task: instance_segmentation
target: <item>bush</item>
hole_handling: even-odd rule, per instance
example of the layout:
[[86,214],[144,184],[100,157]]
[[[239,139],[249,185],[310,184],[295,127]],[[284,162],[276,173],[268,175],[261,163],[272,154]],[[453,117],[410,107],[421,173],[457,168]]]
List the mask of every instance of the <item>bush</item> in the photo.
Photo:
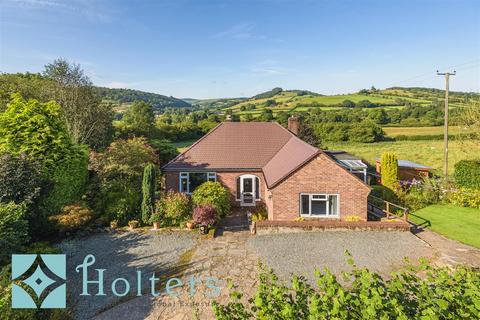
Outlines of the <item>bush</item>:
[[161,222],[163,217],[163,213],[162,211],[163,209],[162,202],[161,200],[157,200],[155,204],[155,209],[151,216],[150,215],[149,223],[153,224],[155,222]]
[[12,202],[8,203],[0,203],[0,265],[7,264],[12,253],[20,252],[29,240],[28,231],[28,223],[25,217],[26,213],[26,208],[24,204],[16,204]]
[[438,203],[442,201],[444,197],[444,192],[447,188],[446,181],[440,179],[430,178],[424,178],[422,181],[415,184],[410,187],[410,188],[403,192],[399,192],[399,197],[401,198],[401,202],[411,210],[415,211],[430,205]]
[[145,166],[150,163],[156,163],[156,156],[154,150],[147,143],[146,139],[142,138],[134,138],[126,140],[116,140],[102,153],[91,152],[90,157],[89,169],[95,173],[92,179],[96,184],[90,187],[89,198],[90,204],[94,210],[106,215],[107,219],[117,219],[122,226],[132,219],[139,219],[142,199],[142,179]]
[[193,204],[197,206],[204,205],[209,205],[215,208],[220,217],[224,217],[231,212],[230,192],[225,188],[218,182],[210,182],[212,181],[204,183],[195,189],[192,195]]
[[455,164],[455,168],[454,177],[457,184],[461,187],[469,188],[480,189],[480,160],[461,160]]
[[13,201],[18,204],[24,202],[28,205],[32,204],[38,199],[43,182],[41,176],[41,167],[39,163],[34,161],[29,160],[25,154],[23,154],[17,157],[7,153],[0,156],[0,201],[5,203]]
[[389,189],[396,190],[398,187],[398,162],[396,154],[388,152],[384,152],[381,156],[381,181],[382,185]]
[[393,274],[386,279],[379,274],[364,268],[357,268],[349,258],[352,270],[344,273],[342,283],[327,269],[323,271],[315,270],[316,286],[312,286],[304,277],[292,276],[291,286],[287,286],[270,270],[262,269],[259,278],[259,284],[253,297],[247,301],[240,292],[235,291],[235,286],[230,284],[230,302],[224,305],[214,302],[213,307],[216,318],[221,320],[232,319],[478,319],[480,315],[480,306],[477,301],[480,291],[480,276],[479,271],[470,267],[459,265],[455,267],[434,267],[424,264],[417,267],[411,266]]
[[70,155],[69,157],[57,162],[56,166],[51,169],[48,175],[48,178],[51,183],[51,187],[45,197],[42,197],[41,204],[41,208],[45,215],[56,214],[67,204],[79,201],[85,192],[85,188],[88,178],[88,150],[84,147],[75,147],[75,152]]
[[200,205],[195,208],[193,212],[193,219],[196,224],[201,225],[212,225],[216,222],[217,218],[217,214],[216,209],[209,205]]
[[142,221],[145,225],[150,221],[150,217],[153,213],[155,209],[155,201],[156,179],[156,170],[154,164],[149,164],[145,167],[143,176],[142,187],[142,205],[141,209],[142,213]]
[[268,220],[268,215],[266,207],[264,204],[260,204],[256,206],[254,211],[252,215],[252,221]]
[[191,217],[191,205],[189,196],[183,193],[174,192],[169,190],[161,202],[161,208],[163,215],[162,226],[177,226],[187,220]]
[[92,211],[88,208],[84,207],[80,205],[70,205],[64,207],[61,214],[55,215],[50,217],[51,220],[55,221],[58,229],[61,234],[77,231],[86,226],[93,219],[93,215]]
[[390,202],[398,204],[400,203],[400,201],[398,197],[393,190],[390,189],[382,185],[374,185],[370,186],[372,187],[371,195],[384,200]]
[[451,191],[447,193],[447,201],[455,205],[465,207],[480,208],[480,190],[475,189],[463,188],[456,189],[458,190]]

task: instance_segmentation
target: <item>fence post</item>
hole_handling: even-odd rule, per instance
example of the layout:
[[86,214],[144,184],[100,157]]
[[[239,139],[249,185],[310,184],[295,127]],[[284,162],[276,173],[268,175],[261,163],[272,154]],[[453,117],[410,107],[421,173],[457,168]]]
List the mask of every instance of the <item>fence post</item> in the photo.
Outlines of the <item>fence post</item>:
[[390,219],[390,203],[387,201],[385,201],[386,205],[386,216],[387,220]]

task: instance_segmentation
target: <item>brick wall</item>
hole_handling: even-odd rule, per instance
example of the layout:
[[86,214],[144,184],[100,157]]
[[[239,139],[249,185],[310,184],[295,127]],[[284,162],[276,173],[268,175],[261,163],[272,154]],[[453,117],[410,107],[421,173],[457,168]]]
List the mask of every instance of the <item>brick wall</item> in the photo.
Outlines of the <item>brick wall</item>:
[[271,190],[273,198],[273,213],[272,220],[292,220],[300,216],[299,207],[299,193],[316,193],[339,194],[340,208],[340,220],[344,220],[347,215],[354,215],[358,216],[363,220],[367,220],[367,197],[371,189],[338,165],[324,154],[321,154],[291,175],[285,180]]
[[[266,186],[263,174],[262,172],[256,172],[248,171],[242,172],[216,172],[217,177],[217,181],[227,188],[231,193],[232,201],[235,205],[241,203],[235,199],[236,193],[236,178],[242,175],[247,174],[251,174],[259,177],[260,181],[260,195],[261,201],[264,201],[265,199]],[[166,189],[176,191],[178,192],[179,182],[179,172],[166,172]]]

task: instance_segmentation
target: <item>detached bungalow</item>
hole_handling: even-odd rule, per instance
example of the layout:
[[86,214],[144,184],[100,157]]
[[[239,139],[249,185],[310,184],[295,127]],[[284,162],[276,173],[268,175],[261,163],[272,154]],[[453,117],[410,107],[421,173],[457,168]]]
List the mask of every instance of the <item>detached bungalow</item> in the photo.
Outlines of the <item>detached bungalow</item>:
[[274,122],[223,122],[163,167],[166,177],[166,189],[191,194],[197,186],[206,181],[218,181],[230,190],[233,204],[246,208],[263,202],[268,210],[268,220],[293,220],[300,217],[344,220],[348,216],[358,216],[362,220],[367,220],[367,198],[371,188],[364,181],[323,151],[308,144],[296,136],[299,126],[298,120],[293,117],[289,119],[289,130]]

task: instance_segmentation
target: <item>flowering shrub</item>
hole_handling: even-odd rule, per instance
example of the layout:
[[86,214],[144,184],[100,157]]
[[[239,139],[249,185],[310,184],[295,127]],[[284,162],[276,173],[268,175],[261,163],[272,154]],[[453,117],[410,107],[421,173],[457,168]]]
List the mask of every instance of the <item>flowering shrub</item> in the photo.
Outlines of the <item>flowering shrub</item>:
[[361,218],[359,216],[353,215],[348,215],[345,217],[345,221],[350,222],[356,222],[361,221]]
[[459,189],[451,191],[447,193],[447,201],[455,205],[465,207],[480,208],[480,190],[475,189],[463,188],[459,188]]
[[50,219],[56,221],[59,232],[63,233],[76,231],[88,224],[92,220],[93,216],[92,211],[88,208],[84,207],[80,205],[69,205],[64,207],[61,214],[52,216],[51,215]]
[[218,214],[222,217],[226,216],[230,212],[231,208],[230,198],[231,196],[229,191],[225,188],[218,182],[205,182],[193,191],[192,198],[193,202],[196,206],[203,205],[209,205],[215,208]]
[[217,214],[216,209],[209,205],[200,205],[195,208],[193,212],[193,218],[194,222],[200,225],[211,225],[215,223],[217,218]]
[[173,192],[175,191],[169,191],[160,202],[160,205],[158,209],[162,214],[163,212],[162,226],[176,226],[185,221],[188,220],[191,215],[191,205],[189,196],[183,193]]
[[446,267],[433,267],[424,263],[417,267],[411,266],[394,274],[386,280],[381,275],[364,268],[357,268],[350,257],[348,261],[353,270],[344,273],[345,284],[341,284],[329,270],[315,272],[317,286],[312,286],[304,277],[292,276],[291,286],[287,287],[272,271],[262,268],[256,293],[247,303],[241,293],[236,291],[234,285],[230,283],[230,302],[224,305],[214,302],[213,307],[217,319],[225,320],[232,319],[409,319],[478,319],[480,315],[480,306],[477,301],[480,294],[480,275],[478,270],[466,266]]

